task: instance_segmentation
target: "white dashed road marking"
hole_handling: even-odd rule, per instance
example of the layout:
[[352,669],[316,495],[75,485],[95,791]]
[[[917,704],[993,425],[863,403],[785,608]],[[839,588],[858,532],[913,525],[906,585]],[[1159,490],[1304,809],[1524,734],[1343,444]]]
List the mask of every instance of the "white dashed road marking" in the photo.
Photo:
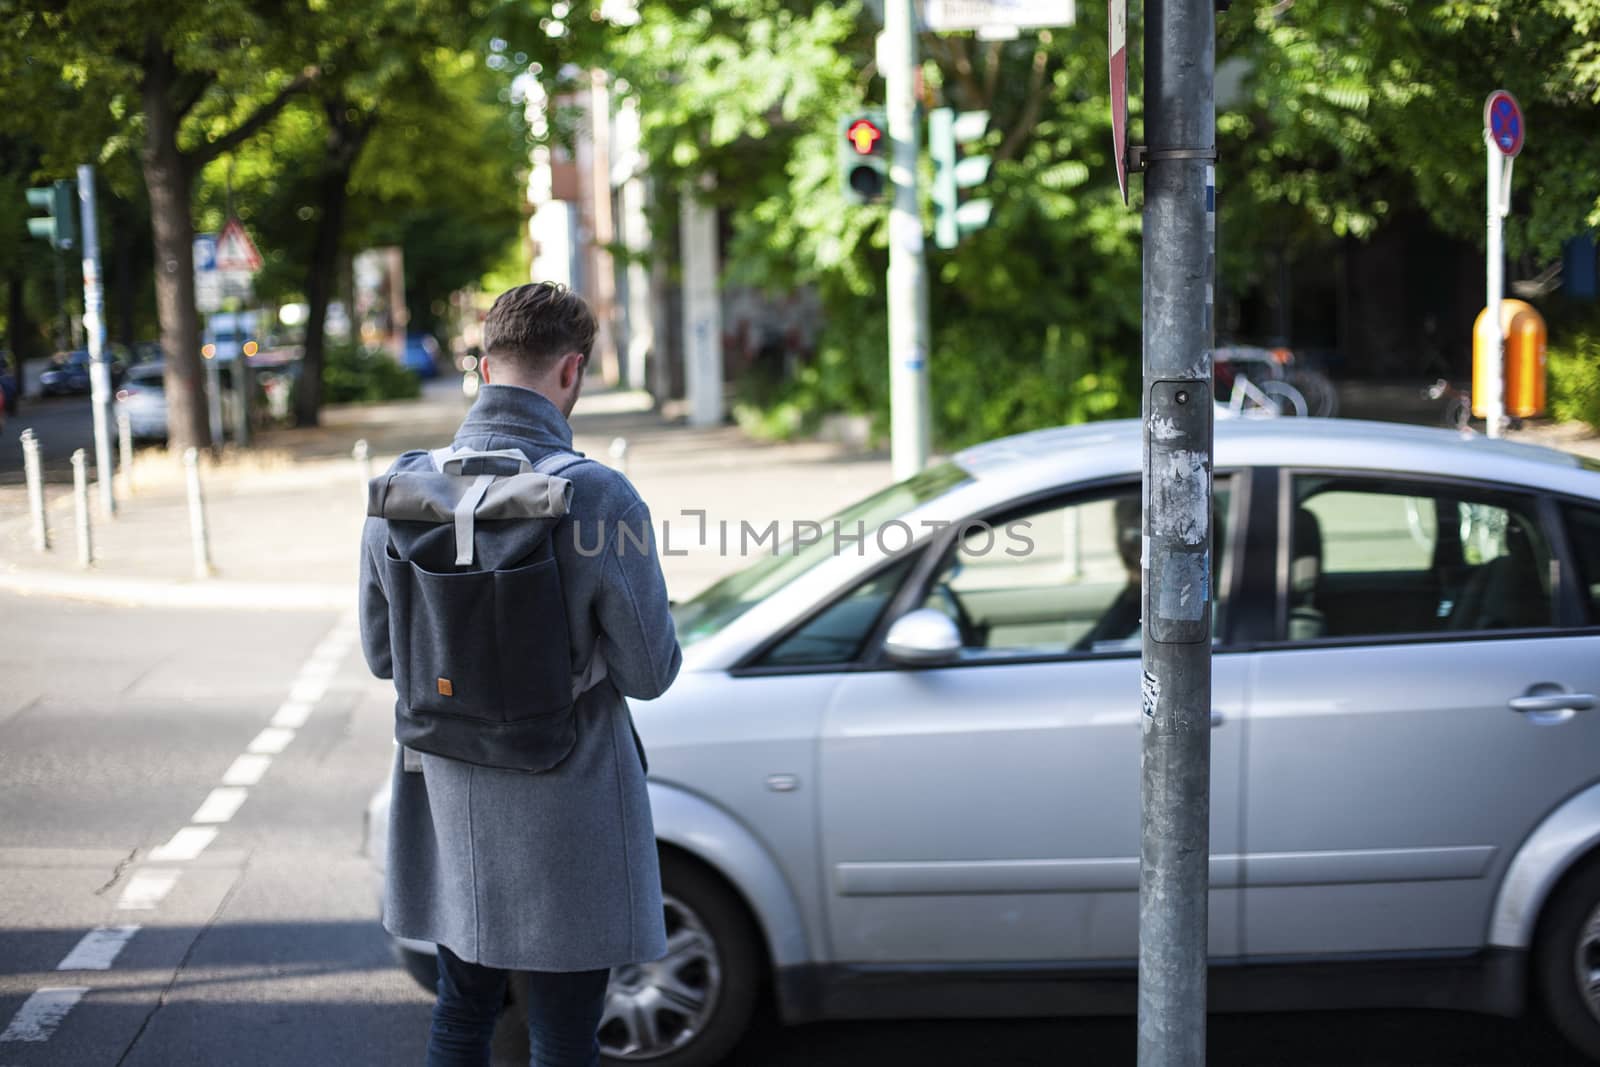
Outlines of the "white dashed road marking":
[[217,836],[218,830],[214,827],[195,827],[191,826],[180,830],[166,843],[152,850],[149,859],[158,862],[180,862],[197,858]]
[[249,753],[275,755],[281,753],[294,738],[294,730],[276,727],[268,727],[261,731],[248,747]]
[[0,1042],[46,1042],[69,1011],[88,991],[88,987],[72,987],[48,987],[39,989],[28,998],[19,1009],[4,1032],[0,1032]]
[[270,766],[272,760],[270,756],[246,754],[237,757],[224,774],[222,779],[223,785],[236,786],[249,786],[257,784]]
[[138,924],[98,927],[88,932],[57,967],[57,971],[86,970],[107,970],[134,934],[142,927]]
[[122,910],[152,910],[167,896],[178,880],[180,873],[177,869],[153,868],[144,868],[135,873],[121,894],[116,907]]
[[[259,783],[275,756],[284,750],[324,695],[357,636],[354,616],[345,616],[322,640],[301,669],[286,699],[269,723],[223,773],[222,784],[211,791],[191,818],[192,825],[179,829],[166,843],[151,850],[148,858],[158,864],[194,860],[218,837],[219,825],[230,821],[248,797],[250,787]],[[86,986],[41,987],[23,1003],[0,1036],[0,1042],[46,1043],[73,1007],[90,991]],[[141,928],[140,924],[103,925],[88,932],[57,966],[58,971],[108,970],[128,943]],[[180,869],[145,866],[134,871],[115,905],[120,911],[147,911],[156,909],[180,880]]]
[[212,790],[190,819],[191,823],[224,823],[229,821],[237,812],[248,796],[248,788],[233,786],[221,786]]
[[276,727],[288,729],[297,729],[304,725],[312,710],[312,705],[304,702],[290,701],[281,705],[271,720],[269,725]]

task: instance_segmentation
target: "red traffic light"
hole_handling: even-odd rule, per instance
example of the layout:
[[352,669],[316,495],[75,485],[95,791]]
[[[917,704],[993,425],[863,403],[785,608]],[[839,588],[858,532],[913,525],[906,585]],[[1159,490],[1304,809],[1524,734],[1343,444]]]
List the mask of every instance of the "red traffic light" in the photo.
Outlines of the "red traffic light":
[[846,132],[846,136],[855,151],[861,155],[872,155],[877,144],[883,137],[882,131],[873,123],[865,119],[858,119],[849,126]]

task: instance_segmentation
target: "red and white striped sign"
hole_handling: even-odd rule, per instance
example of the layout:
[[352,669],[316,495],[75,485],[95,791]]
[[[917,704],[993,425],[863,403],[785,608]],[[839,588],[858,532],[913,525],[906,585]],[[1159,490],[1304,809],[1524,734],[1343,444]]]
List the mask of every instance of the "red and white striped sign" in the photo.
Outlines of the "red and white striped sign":
[[1119,189],[1126,205],[1128,201],[1127,143],[1127,0],[1108,0],[1111,115],[1114,141],[1114,153]]

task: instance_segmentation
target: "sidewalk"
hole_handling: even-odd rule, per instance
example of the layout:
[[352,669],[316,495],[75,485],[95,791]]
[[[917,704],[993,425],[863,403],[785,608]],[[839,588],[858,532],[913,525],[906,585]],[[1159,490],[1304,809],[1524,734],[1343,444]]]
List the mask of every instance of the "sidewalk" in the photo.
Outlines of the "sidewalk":
[[[354,605],[359,533],[364,516],[365,486],[351,451],[359,438],[368,441],[373,473],[382,472],[402,450],[446,445],[467,407],[454,377],[432,384],[420,401],[327,409],[323,427],[274,431],[258,436],[254,450],[202,469],[213,577],[196,578],[185,487],[179,464],[160,450],[143,451],[134,463],[135,495],[120,498],[117,518],[100,518],[91,486],[95,562],[87,571],[78,565],[71,489],[46,485],[52,549],[36,552],[22,486],[0,486],[0,590],[139,605],[343,610]],[[611,442],[620,436],[628,441],[626,471],[652,509],[658,535],[664,519],[672,523],[672,547],[690,552],[662,560],[673,598],[686,598],[741,564],[741,558],[694,545],[699,519],[679,512],[704,509],[709,523],[746,520],[755,525],[823,517],[889,482],[888,459],[822,443],[760,444],[731,427],[699,429],[669,422],[650,409],[647,395],[599,390],[581,399],[573,419],[576,448],[609,464]]]

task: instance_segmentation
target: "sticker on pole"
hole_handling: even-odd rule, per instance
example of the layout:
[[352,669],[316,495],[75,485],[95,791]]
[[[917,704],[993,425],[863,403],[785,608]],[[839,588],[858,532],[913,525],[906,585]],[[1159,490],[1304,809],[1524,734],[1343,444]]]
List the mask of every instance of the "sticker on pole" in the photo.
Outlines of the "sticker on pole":
[[1108,0],[1111,117],[1114,142],[1114,153],[1118,184],[1125,206],[1128,201],[1127,143],[1127,0]]
[[1519,104],[1510,92],[1503,90],[1496,90],[1487,97],[1484,110],[1484,124],[1489,140],[1506,157],[1515,158],[1523,148],[1525,137],[1525,121]]

